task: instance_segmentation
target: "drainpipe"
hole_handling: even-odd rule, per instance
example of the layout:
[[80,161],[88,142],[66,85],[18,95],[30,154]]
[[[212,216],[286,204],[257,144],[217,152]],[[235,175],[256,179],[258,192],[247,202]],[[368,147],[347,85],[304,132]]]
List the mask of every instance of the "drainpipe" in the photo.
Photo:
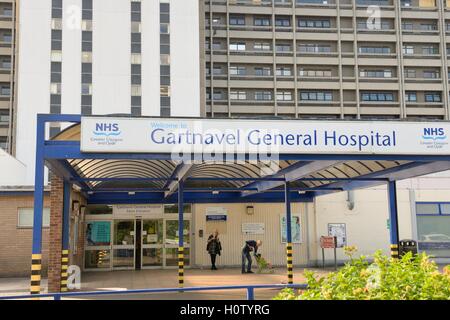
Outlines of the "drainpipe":
[[347,206],[349,210],[353,210],[355,206],[355,198],[354,191],[347,191]]

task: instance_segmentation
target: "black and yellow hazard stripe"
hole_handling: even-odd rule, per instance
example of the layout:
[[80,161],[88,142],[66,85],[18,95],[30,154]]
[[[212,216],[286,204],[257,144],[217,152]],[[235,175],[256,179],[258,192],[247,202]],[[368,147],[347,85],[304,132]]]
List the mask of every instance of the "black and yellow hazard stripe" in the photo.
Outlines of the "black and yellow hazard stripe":
[[68,275],[69,255],[69,250],[64,250],[62,251],[61,260],[61,276],[60,291],[63,292],[67,292],[68,290],[67,285]]
[[33,294],[40,294],[41,279],[42,261],[42,255],[40,254],[34,254],[32,255],[31,274],[30,293]]
[[399,246],[396,244],[391,244],[391,257],[395,259],[398,259],[399,257]]
[[179,287],[182,288],[184,287],[184,247],[179,247],[178,250],[178,279]]
[[293,284],[293,248],[292,243],[288,243],[286,248],[287,258],[287,262],[288,280],[288,284]]

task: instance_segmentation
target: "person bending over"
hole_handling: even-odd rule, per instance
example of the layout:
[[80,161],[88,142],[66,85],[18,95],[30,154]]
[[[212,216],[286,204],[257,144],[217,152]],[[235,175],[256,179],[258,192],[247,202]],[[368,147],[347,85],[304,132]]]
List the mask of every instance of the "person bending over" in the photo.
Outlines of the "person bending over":
[[[251,270],[252,262],[252,258],[250,253],[253,252],[253,255],[256,255],[257,253],[258,248],[262,245],[262,241],[260,240],[255,241],[253,240],[248,240],[250,241],[246,241],[242,249],[242,273],[253,273]],[[247,261],[247,269],[246,271],[245,265],[246,259]]]

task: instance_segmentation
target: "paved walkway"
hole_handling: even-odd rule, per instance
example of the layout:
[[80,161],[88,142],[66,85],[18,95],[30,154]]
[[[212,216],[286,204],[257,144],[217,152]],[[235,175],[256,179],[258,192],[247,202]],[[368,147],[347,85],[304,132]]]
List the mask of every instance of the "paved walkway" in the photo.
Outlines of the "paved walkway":
[[[152,270],[130,271],[98,272],[86,272],[82,273],[82,291],[99,291],[156,288],[173,288],[178,286],[178,278],[177,269],[172,270]],[[216,271],[195,269],[189,269],[185,271],[185,287],[216,286],[249,285],[252,284],[279,284],[286,283],[287,278],[285,269],[279,269],[275,269],[273,274],[241,274],[240,269],[225,269]],[[238,290],[236,291],[222,291],[216,292],[210,291],[199,293],[170,293],[146,295],[124,296],[109,296],[103,298],[105,299],[160,299],[175,300],[179,299],[194,300],[205,300],[217,299],[240,300],[246,298],[246,290]],[[0,295],[28,294],[29,279],[21,279],[0,279]],[[271,299],[277,294],[278,290],[268,290],[264,289],[255,291],[256,299]],[[303,273],[304,269],[299,269],[294,272],[294,283],[304,283],[305,279]],[[320,269],[312,269],[323,275],[326,271]],[[42,287],[46,287],[46,280],[43,280]]]

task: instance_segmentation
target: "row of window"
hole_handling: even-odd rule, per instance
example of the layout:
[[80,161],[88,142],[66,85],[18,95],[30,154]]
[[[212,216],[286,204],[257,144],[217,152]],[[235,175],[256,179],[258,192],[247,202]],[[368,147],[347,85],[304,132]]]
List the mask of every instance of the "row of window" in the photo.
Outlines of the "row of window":
[[[273,93],[270,91],[257,91],[253,93],[249,93],[245,91],[230,91],[230,100],[246,100],[265,101],[269,101],[273,100]],[[299,96],[301,101],[333,101],[333,92],[307,91],[302,91]],[[293,101],[293,92],[289,91],[278,91],[276,94],[277,101]],[[224,93],[220,91],[214,91],[214,100],[224,100]],[[207,93],[208,101],[210,98],[210,93]]]
[[[229,51],[239,51],[241,52],[246,51],[250,48],[255,51],[265,51],[269,52],[273,49],[271,43],[267,42],[256,42],[251,45],[240,41],[238,42],[231,42],[229,46]],[[417,47],[410,45],[403,45],[403,54],[406,55],[420,54],[425,55],[435,55],[439,54],[439,47],[432,45],[424,45]],[[316,44],[313,43],[309,44],[298,44],[298,52],[303,53],[330,53],[335,52],[331,45],[327,44]],[[369,46],[365,45],[358,48],[358,52],[361,54],[391,54],[395,53],[392,47],[384,46],[375,46],[373,45]],[[276,44],[275,47],[277,53],[288,52],[292,52],[292,46],[288,44]],[[225,48],[221,42],[214,42],[212,46],[213,50],[224,50]],[[209,50],[210,46],[209,42],[206,42],[206,49]],[[450,54],[450,46],[447,50]],[[416,50],[421,50],[420,53]]]
[[[82,26],[82,56],[92,56],[93,42],[93,32],[92,28],[93,10],[93,0],[82,0],[82,17],[83,21]],[[81,86],[81,113],[84,115],[92,115],[92,67],[93,69],[92,61],[82,61],[82,73],[81,77],[82,81]]]
[[[60,56],[62,51],[62,24],[56,23],[53,21],[62,21],[63,15],[63,7],[62,0],[52,0],[52,9],[51,16],[52,20],[51,41],[51,45],[52,59],[51,64],[50,103],[50,113],[55,114],[61,114],[61,97],[62,63],[62,59],[54,59],[54,57]],[[50,136],[56,135],[60,130],[59,126],[53,124],[50,127]]]
[[[230,100],[245,100],[268,101],[273,100],[273,91],[258,91],[251,93],[244,91],[236,91],[230,91]],[[300,101],[333,101],[333,93],[328,91],[301,91],[299,94]],[[390,92],[361,92],[361,100],[367,102],[395,102],[394,94]],[[440,92],[425,92],[424,95],[425,102],[432,103],[442,102],[442,97]],[[293,91],[277,91],[276,95],[277,101],[293,101]],[[417,92],[406,91],[406,102],[417,102]],[[225,93],[221,91],[214,91],[214,100],[225,100]],[[208,93],[208,100],[211,99],[210,93]]]
[[[252,67],[252,68],[244,66],[230,66],[229,73],[232,76],[249,76],[264,77],[273,75],[272,67]],[[405,78],[410,79],[440,79],[440,74],[439,70],[421,70],[418,78],[417,70],[406,68],[404,71]],[[362,69],[359,73],[360,78],[381,78],[388,79],[393,77],[393,70],[385,69]],[[301,77],[310,77],[315,78],[332,77],[332,70],[328,69],[310,69],[300,68],[298,74]],[[276,67],[276,75],[281,77],[286,76],[293,76],[293,68],[288,66]],[[225,76],[226,73],[221,66],[215,66],[213,71],[215,76]],[[210,68],[206,68],[206,74],[211,76],[211,72]],[[450,78],[450,71],[449,76]]]
[[170,5],[167,0],[160,1],[160,53],[161,57],[160,66],[160,108],[161,116],[171,116],[171,82],[170,53],[171,55],[170,46]]
[[[307,4],[316,4],[324,6],[330,5],[331,6],[336,4],[336,0],[262,0],[240,0],[238,1],[230,1],[230,5],[236,4],[237,5],[244,5],[246,4],[255,6],[258,5],[271,6],[273,2],[277,6],[284,6],[284,7],[292,5],[293,2],[298,5]],[[400,0],[401,7],[413,7],[414,4],[416,7],[425,8],[435,8],[437,4],[435,0],[422,0],[414,2],[414,0]],[[355,2],[357,6],[368,6],[372,5],[385,6],[393,6],[393,2],[390,0],[356,0]],[[448,8],[450,4],[445,1],[447,0],[441,0],[444,1],[444,6]],[[347,3],[347,5],[351,5],[351,1]],[[225,4],[226,0],[221,0]]]
[[[332,28],[331,19],[309,18],[297,18],[297,27],[302,28],[312,28],[323,29]],[[365,30],[390,30],[394,28],[394,23],[391,21],[382,20],[375,22],[371,20],[369,21],[366,20],[362,21],[357,21],[357,28]],[[429,22],[415,23],[407,21],[402,21],[402,30],[409,31],[438,31],[438,26],[437,22]],[[260,27],[270,27],[272,24],[272,17],[257,17],[253,17],[253,26]],[[275,16],[275,27],[291,27],[291,16]],[[245,16],[230,16],[229,21],[229,26],[248,26]],[[220,25],[222,19],[218,18],[214,18],[212,22],[216,25]],[[447,30],[450,30],[450,23],[446,23]],[[207,18],[207,26],[209,23],[209,18]]]
[[[305,28],[331,28],[331,23],[329,19],[324,19],[320,20],[316,19],[298,19],[297,22],[298,27]],[[271,18],[267,17],[254,17],[253,22],[253,26],[272,26]],[[234,26],[246,26],[245,16],[230,16],[229,21],[229,25]],[[291,17],[275,17],[275,26],[280,27],[291,27]],[[220,22],[216,20],[213,22],[217,23]]]
[[142,112],[142,102],[140,89],[139,89],[142,83],[142,75],[141,52],[141,46],[142,36],[141,32],[142,6],[140,0],[131,0],[131,23],[132,27],[131,32],[131,54],[132,58],[131,65],[131,113],[136,116],[140,116]]

